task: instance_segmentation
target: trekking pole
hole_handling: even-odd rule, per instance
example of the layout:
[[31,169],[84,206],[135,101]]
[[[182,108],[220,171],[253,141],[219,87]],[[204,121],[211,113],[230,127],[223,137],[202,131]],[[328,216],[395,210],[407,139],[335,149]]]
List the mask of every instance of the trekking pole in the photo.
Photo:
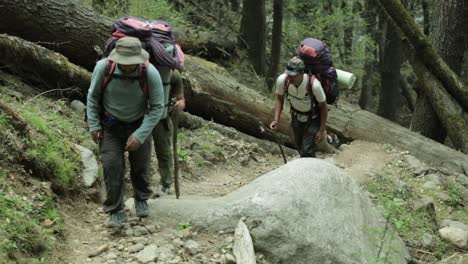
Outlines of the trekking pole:
[[179,199],[180,195],[179,180],[179,170],[178,157],[177,144],[178,124],[178,111],[177,107],[174,107],[173,110],[172,114],[173,128],[173,151],[174,171],[174,183],[175,187],[176,199]]
[[271,131],[270,129],[264,128],[266,127],[262,124],[260,124],[260,129],[262,133],[265,133],[268,129],[272,135],[274,140],[278,146],[280,150],[284,163],[287,164],[287,160],[282,147],[280,143],[278,137],[277,139],[276,131]]

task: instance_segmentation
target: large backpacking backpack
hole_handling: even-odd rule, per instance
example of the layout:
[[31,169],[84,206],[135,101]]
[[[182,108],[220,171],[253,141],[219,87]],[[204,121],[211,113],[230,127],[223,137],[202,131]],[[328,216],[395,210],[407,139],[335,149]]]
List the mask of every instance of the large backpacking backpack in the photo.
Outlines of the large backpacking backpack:
[[112,35],[105,43],[103,52],[103,56],[107,57],[114,48],[117,40],[123,37],[128,36],[139,38],[142,43],[142,47],[148,52],[150,56],[149,61],[155,66],[165,66],[172,69],[176,68],[180,70],[183,66],[184,60],[184,55],[179,45],[176,44],[176,40],[171,27],[166,21],[158,20],[148,20],[131,16],[125,16],[113,22],[112,29]]
[[337,101],[339,93],[337,82],[337,75],[336,70],[333,66],[331,53],[329,51],[325,43],[317,39],[311,38],[306,38],[301,43],[298,48],[297,54],[300,59],[302,59],[305,65],[305,73],[309,74],[309,79],[307,87],[307,92],[311,95],[311,83],[309,86],[311,75],[315,76],[320,82],[325,93],[327,102],[329,104],[333,104]]

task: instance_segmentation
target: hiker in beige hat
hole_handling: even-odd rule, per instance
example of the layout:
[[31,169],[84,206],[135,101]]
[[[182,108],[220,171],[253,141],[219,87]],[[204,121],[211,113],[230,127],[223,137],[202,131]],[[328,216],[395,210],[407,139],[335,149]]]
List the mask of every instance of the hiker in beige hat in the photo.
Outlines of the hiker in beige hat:
[[327,120],[328,111],[325,93],[320,82],[315,78],[308,78],[308,75],[304,73],[305,66],[302,60],[297,57],[293,57],[288,63],[285,72],[277,78],[275,91],[276,97],[274,119],[270,125],[270,129],[277,130],[284,102],[286,96],[290,102],[291,108],[291,126],[293,130],[294,138],[297,149],[301,157],[316,157],[315,150],[316,143],[322,142]]
[[127,218],[123,202],[125,190],[125,163],[124,152],[128,150],[131,169],[130,174],[134,192],[136,215],[140,217],[146,217],[149,213],[147,201],[151,194],[150,185],[150,171],[151,147],[152,143],[151,132],[160,119],[164,109],[164,98],[162,81],[158,72],[154,66],[148,63],[149,54],[143,49],[139,39],[131,37],[123,37],[117,41],[114,49],[107,58],[98,61],[94,69],[87,99],[87,111],[89,130],[94,141],[100,145],[106,191],[106,198],[104,202],[104,211],[111,215],[107,226],[114,227],[123,226]]

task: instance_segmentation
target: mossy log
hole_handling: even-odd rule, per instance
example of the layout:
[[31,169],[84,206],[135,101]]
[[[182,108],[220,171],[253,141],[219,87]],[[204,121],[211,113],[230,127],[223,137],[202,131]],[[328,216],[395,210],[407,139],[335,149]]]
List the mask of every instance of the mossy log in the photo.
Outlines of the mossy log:
[[[224,69],[210,62],[195,57],[187,56],[186,63],[185,82],[188,111],[209,120],[213,120],[226,126],[230,126],[255,137],[268,139],[274,141],[274,135],[263,128],[269,124],[272,115],[273,102],[263,97],[258,93],[234,81],[229,77]],[[92,73],[70,62],[62,55],[22,39],[2,34],[0,38],[0,62],[16,69],[23,77],[28,78],[30,73],[24,74],[24,71],[36,73],[49,87],[67,87],[74,86],[79,87],[83,94],[87,93]],[[284,118],[278,136],[280,143],[293,147],[293,142],[289,136],[288,118]],[[263,104],[262,100],[269,101]]]
[[[224,126],[214,122],[208,121],[204,119],[186,112],[180,112],[179,115],[179,127],[183,127],[187,129],[198,129],[203,127],[207,127],[217,131],[223,135],[229,138],[234,139],[239,139],[247,142],[254,143],[261,147],[264,151],[275,154],[282,154],[277,144],[273,142],[256,138],[248,135],[237,130],[229,127]],[[289,156],[294,156],[298,154],[294,149],[283,147],[285,154]]]
[[[242,132],[253,136],[266,139],[275,143],[275,139],[271,133],[263,133],[264,127],[268,125],[271,120],[274,101],[240,84],[231,78],[223,68],[199,58],[187,56],[187,70],[183,73],[187,103],[187,110],[192,114],[203,117],[208,120],[212,120],[225,126],[233,127]],[[342,100],[338,102],[338,107],[330,107],[327,129],[349,140],[359,139],[382,143],[389,143],[401,149],[410,151],[415,156],[434,167],[442,167],[463,173],[463,164],[468,164],[468,156],[422,136],[385,119],[351,105]],[[290,118],[288,113],[282,113],[279,135],[283,144],[292,145],[292,140],[287,136],[290,132],[289,122]],[[81,75],[82,82],[89,82],[89,75]]]
[[468,112],[468,86],[464,84],[461,78],[451,70],[449,66],[445,62],[438,54],[432,44],[424,34],[416,23],[414,19],[406,10],[399,0],[375,0],[378,6],[388,14],[396,24],[402,32],[408,39],[410,43],[414,48],[415,55],[442,84],[454,99],[461,105],[465,112]]
[[[0,34],[0,63],[6,65],[14,72],[20,72],[23,78],[36,81],[46,85],[45,90],[57,89],[66,89],[72,87],[77,87],[82,94],[86,94],[89,87],[89,81],[91,77],[91,73],[84,69],[70,62],[67,58],[62,55],[30,42],[17,37],[10,36],[5,34]],[[69,95],[71,92],[65,92],[61,94]]]
[[[233,127],[247,134],[260,138],[265,138],[271,141],[275,140],[274,135],[270,133],[265,129],[270,123],[273,117],[273,111],[274,101],[253,90],[248,88],[234,80],[227,72],[224,68],[220,67],[215,64],[199,58],[188,56],[186,62],[185,83],[185,93],[187,100],[187,110],[191,113],[227,126]],[[294,144],[290,136],[291,131],[289,125],[290,119],[288,113],[284,113],[278,130],[278,136],[281,143],[294,148]]]
[[468,169],[468,155],[453,149],[421,135],[388,120],[373,114],[364,110],[361,110],[341,100],[337,108],[333,107],[330,112],[329,117],[329,128],[343,136],[352,139],[357,139],[380,143],[386,143],[394,146],[403,151],[409,151],[411,155],[415,156],[422,161],[435,168],[444,168],[456,172],[465,173],[465,169]]
[[[83,67],[90,71],[94,68],[95,62],[98,55],[94,47],[101,47],[110,36],[113,19],[100,14],[76,0],[24,0],[18,1],[0,0],[0,32],[20,37],[36,43],[65,55],[74,63]],[[235,48],[235,41],[216,40],[198,37],[196,33],[183,29],[175,29],[180,33],[179,38],[183,50],[192,50],[201,54],[197,47],[203,47],[207,50],[207,54],[216,54],[220,56],[223,50],[230,52]]]

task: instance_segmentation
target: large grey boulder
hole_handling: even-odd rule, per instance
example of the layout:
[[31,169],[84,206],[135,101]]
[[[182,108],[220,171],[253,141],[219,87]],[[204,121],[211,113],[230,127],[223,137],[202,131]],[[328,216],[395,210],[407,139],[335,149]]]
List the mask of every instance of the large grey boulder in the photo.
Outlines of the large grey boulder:
[[366,194],[362,192],[353,179],[342,170],[333,165],[321,160],[309,158],[303,158],[292,161],[285,165],[258,178],[249,184],[230,194],[220,198],[197,200],[182,196],[182,200],[162,199],[149,201],[152,217],[168,217],[172,220],[181,221],[188,221],[194,226],[216,231],[235,228],[240,218],[245,216],[245,222],[250,230],[256,252],[262,252],[270,263],[336,263],[375,263],[380,251],[380,260],[387,256],[387,263],[405,263],[409,254],[400,237],[391,229],[385,230],[385,220],[380,211],[376,209]]

